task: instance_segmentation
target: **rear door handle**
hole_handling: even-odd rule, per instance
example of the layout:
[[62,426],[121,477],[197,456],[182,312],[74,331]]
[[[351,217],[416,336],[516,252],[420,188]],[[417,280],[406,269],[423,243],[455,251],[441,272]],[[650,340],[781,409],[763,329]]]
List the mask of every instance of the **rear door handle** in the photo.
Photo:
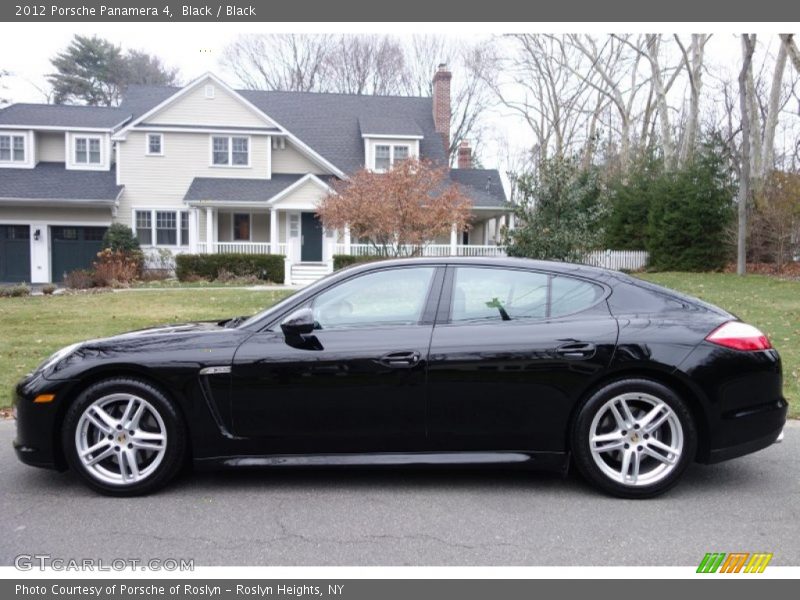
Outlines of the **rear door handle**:
[[579,342],[571,342],[560,346],[556,350],[557,355],[570,359],[582,359],[591,358],[596,352],[596,344]]
[[410,368],[418,364],[421,358],[421,353],[416,351],[401,351],[399,352],[395,352],[384,355],[379,361],[383,365],[393,368]]

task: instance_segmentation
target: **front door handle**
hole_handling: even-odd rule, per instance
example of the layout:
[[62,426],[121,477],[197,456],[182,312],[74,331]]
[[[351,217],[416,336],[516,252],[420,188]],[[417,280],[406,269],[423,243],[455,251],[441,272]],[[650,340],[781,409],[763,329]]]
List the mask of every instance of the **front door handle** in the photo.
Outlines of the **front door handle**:
[[585,359],[593,357],[596,352],[596,344],[580,342],[571,342],[560,346],[556,350],[556,354],[564,358],[571,359]]
[[384,365],[393,368],[410,368],[418,364],[421,359],[421,353],[416,351],[401,351],[387,354],[381,357],[379,362]]

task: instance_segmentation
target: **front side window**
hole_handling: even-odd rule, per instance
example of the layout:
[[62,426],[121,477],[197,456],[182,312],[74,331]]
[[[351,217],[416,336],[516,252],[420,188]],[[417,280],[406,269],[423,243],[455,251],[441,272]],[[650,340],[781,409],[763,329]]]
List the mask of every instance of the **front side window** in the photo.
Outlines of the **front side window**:
[[20,135],[0,135],[0,161],[5,162],[25,162],[25,137]]
[[177,245],[177,226],[176,213],[173,211],[156,211],[156,243],[159,245]]
[[147,155],[163,155],[163,139],[162,134],[148,134],[147,139]]
[[584,310],[594,305],[603,297],[604,291],[601,286],[583,280],[565,276],[511,269],[458,267],[455,274],[451,310],[451,322],[487,322],[510,321],[522,319],[541,319],[563,316]]
[[218,166],[249,166],[249,138],[244,137],[212,136],[212,164]]
[[434,271],[434,267],[419,267],[415,268],[393,269],[371,273],[348,280],[322,293],[313,300],[311,304],[315,319],[321,329],[351,327],[415,325],[419,322],[425,305]]
[[380,171],[387,171],[391,165],[391,148],[387,145],[375,145],[375,170]]
[[152,245],[152,228],[151,211],[136,211],[135,216],[135,226],[137,237],[141,245]]
[[75,140],[75,163],[80,164],[101,164],[101,150],[100,139],[96,138],[77,137]]
[[246,213],[237,213],[233,215],[233,237],[234,241],[250,241],[251,237],[250,232],[250,215]]
[[180,213],[181,221],[181,246],[189,246],[189,213],[185,211]]

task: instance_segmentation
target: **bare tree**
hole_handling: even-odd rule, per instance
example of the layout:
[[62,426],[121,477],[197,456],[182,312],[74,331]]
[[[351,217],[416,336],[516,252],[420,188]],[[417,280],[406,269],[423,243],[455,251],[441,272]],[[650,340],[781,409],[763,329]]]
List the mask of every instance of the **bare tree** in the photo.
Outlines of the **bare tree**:
[[712,36],[707,34],[692,34],[688,51],[679,36],[675,33],[674,37],[680,49],[683,63],[688,79],[690,94],[689,108],[679,155],[679,161],[683,164],[692,160],[697,141],[697,136],[699,124],[701,93],[702,89],[702,77],[704,65],[704,52],[706,44]]
[[800,51],[795,43],[793,34],[781,34],[780,37],[786,49],[788,55],[797,72],[800,73]]
[[253,89],[260,89],[290,91],[328,91],[327,59],[334,40],[328,35],[289,34],[248,34],[242,36],[225,48],[221,62],[223,66],[228,67],[246,88]]
[[756,39],[756,34],[742,34],[742,66],[738,77],[739,89],[739,101],[742,125],[742,142],[741,165],[738,206],[737,272],[738,275],[744,275],[746,271],[747,208],[750,192],[750,174],[751,170],[750,159],[751,124],[750,114],[751,108],[751,96],[750,85],[752,70],[752,61],[755,49]]

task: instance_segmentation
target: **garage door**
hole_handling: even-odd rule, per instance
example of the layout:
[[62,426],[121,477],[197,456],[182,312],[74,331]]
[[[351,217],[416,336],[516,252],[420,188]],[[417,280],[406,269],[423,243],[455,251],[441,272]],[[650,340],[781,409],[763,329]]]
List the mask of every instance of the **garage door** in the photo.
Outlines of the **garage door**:
[[31,276],[30,249],[30,227],[26,225],[0,225],[0,282],[16,282],[29,281]]
[[51,260],[53,281],[62,281],[65,274],[78,269],[88,269],[96,259],[96,255],[102,248],[102,240],[106,227],[90,227],[52,226],[51,231],[51,250],[52,256]]

